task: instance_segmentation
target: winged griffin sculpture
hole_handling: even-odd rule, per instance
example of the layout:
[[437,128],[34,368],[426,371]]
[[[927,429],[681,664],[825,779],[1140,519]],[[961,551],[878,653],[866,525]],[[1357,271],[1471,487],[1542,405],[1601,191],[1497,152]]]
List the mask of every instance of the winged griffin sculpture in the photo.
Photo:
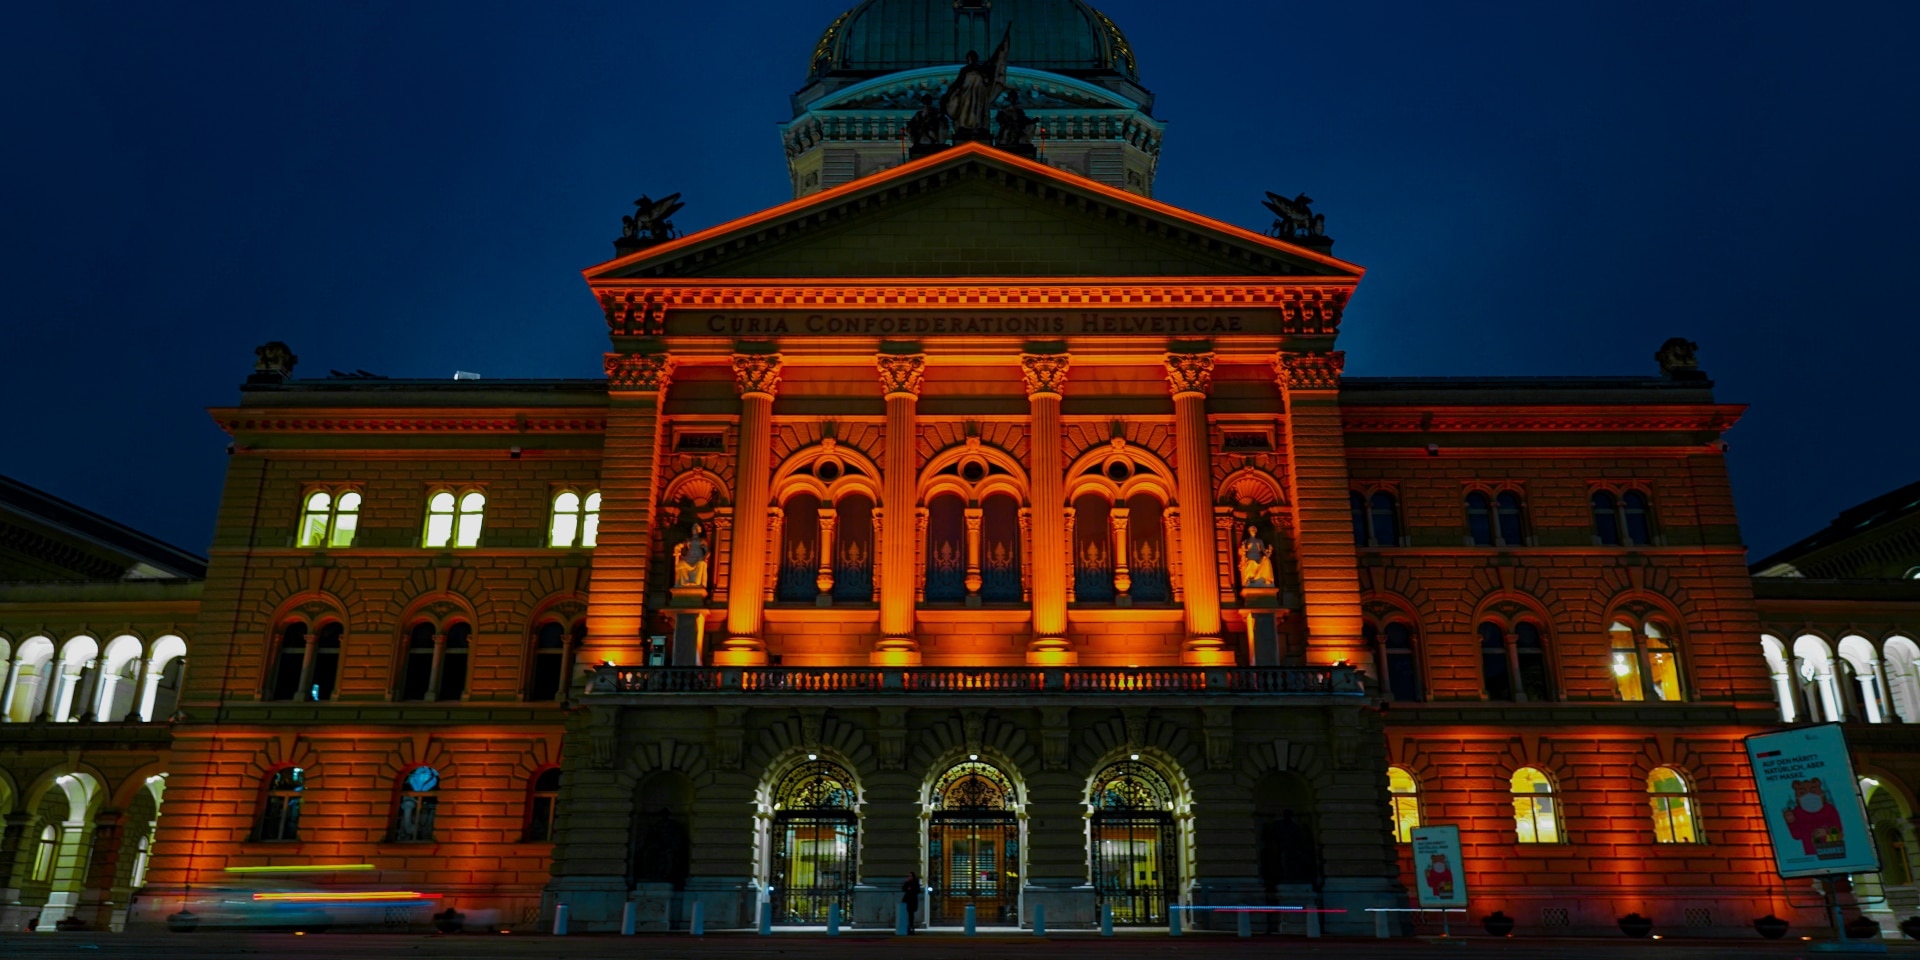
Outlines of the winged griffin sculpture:
[[622,216],[623,230],[622,237],[628,239],[643,239],[654,242],[671,239],[678,233],[668,218],[685,206],[679,199],[681,194],[677,192],[656,201],[645,195],[634,201],[635,211],[632,216]]
[[1263,205],[1277,217],[1270,229],[1270,235],[1280,238],[1324,237],[1324,214],[1314,214],[1309,207],[1314,200],[1302,193],[1290,200],[1268,190]]

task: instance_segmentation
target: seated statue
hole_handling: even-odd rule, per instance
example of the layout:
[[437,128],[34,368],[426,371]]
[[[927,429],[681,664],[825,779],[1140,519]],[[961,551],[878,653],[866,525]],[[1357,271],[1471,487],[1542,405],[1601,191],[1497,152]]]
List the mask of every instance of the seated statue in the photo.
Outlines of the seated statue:
[[1271,550],[1251,528],[1241,546],[1241,557],[1238,568],[1243,587],[1275,587]]
[[692,529],[688,539],[674,546],[673,551],[674,587],[707,587],[708,548],[703,539],[701,528],[696,524]]

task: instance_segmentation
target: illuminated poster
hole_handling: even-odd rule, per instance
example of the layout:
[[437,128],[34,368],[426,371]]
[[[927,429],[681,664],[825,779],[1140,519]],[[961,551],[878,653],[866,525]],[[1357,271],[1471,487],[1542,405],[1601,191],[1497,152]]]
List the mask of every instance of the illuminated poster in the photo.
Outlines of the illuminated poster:
[[1418,902],[1421,907],[1464,907],[1467,903],[1467,886],[1462,860],[1458,825],[1435,825],[1416,828],[1412,831],[1413,864],[1418,887]]
[[1752,736],[1745,738],[1752,774],[1781,877],[1790,878],[1878,871],[1879,863],[1840,724],[1823,724]]

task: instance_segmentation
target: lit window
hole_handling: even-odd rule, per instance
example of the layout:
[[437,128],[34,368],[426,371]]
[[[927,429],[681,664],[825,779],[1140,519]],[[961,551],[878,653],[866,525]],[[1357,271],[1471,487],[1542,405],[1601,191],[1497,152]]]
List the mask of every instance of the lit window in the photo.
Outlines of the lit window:
[[51,881],[59,840],[59,831],[55,826],[50,825],[45,827],[41,833],[35,857],[32,873],[34,881],[43,883]]
[[1637,631],[1625,622],[1615,621],[1610,628],[1610,668],[1618,700],[1624,701],[1647,701],[1676,702],[1684,700],[1677,650],[1658,624],[1647,623]]
[[262,841],[293,841],[298,839],[298,825],[304,782],[304,770],[298,767],[286,767],[273,772],[266,786],[264,801],[255,839]]
[[1647,624],[1644,628],[1648,660],[1647,681],[1654,698],[1661,701],[1676,702],[1683,699],[1676,653],[1671,643],[1656,624]]
[[1417,781],[1405,768],[1395,766],[1389,767],[1388,775],[1394,837],[1398,843],[1411,843],[1413,830],[1421,825]]
[[1624,701],[1639,701],[1645,700],[1635,636],[1630,626],[1616,620],[1610,629],[1611,647],[1610,667],[1616,690],[1617,699]]
[[437,770],[430,767],[417,767],[401,781],[399,802],[396,808],[392,839],[396,842],[425,842],[433,840],[434,823],[437,810],[437,793],[441,778]]
[[543,842],[552,840],[560,784],[561,772],[557,767],[544,770],[533,783],[528,808],[528,824],[525,832],[527,841]]
[[469,492],[460,499],[458,523],[454,543],[455,547],[468,548],[477,546],[481,532],[485,502],[485,496],[478,492]]
[[1691,802],[1691,792],[1685,779],[1679,772],[1671,768],[1663,767],[1654,770],[1648,777],[1648,791],[1656,841],[1660,843],[1700,843]]
[[596,490],[583,497],[572,491],[563,491],[554,497],[550,527],[550,547],[567,548],[575,546],[592,547],[596,545],[601,496]]
[[1511,779],[1511,795],[1518,839],[1519,843],[1557,843],[1561,841],[1551,782],[1541,770],[1529,766],[1516,770]]
[[428,548],[471,548],[477,546],[480,538],[486,500],[484,494],[474,491],[457,496],[453,492],[442,491],[434,494],[429,499],[427,520],[423,542]]
[[336,500],[326,491],[315,491],[307,497],[303,511],[298,541],[300,547],[330,547],[339,548],[351,546],[357,529],[358,511],[362,501],[361,493],[351,491],[341,493]]
[[424,542],[425,546],[435,548],[448,546],[451,540],[455,523],[456,498],[451,492],[439,492],[430,496]]

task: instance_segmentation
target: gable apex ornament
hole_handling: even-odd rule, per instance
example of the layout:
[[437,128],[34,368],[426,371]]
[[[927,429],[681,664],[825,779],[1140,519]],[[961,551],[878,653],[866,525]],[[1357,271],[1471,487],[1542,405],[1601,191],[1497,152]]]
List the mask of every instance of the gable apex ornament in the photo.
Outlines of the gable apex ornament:
[[1344,367],[1344,351],[1329,351],[1308,353],[1282,353],[1276,362],[1277,378],[1282,388],[1294,390],[1332,390],[1338,388],[1340,376]]
[[603,356],[609,390],[620,390],[665,392],[670,382],[673,363],[671,357],[665,353],[645,354],[607,353]]
[[635,209],[634,214],[622,217],[622,236],[614,242],[617,256],[625,256],[648,246],[673,239],[680,234],[668,218],[686,205],[678,200],[682,193],[676,192],[656,201],[644,194],[633,202]]
[[1263,205],[1277,217],[1268,230],[1269,236],[1323,251],[1331,248],[1333,240],[1325,236],[1325,216],[1311,211],[1312,198],[1300,192],[1292,200],[1267,190]]
[[917,397],[921,391],[925,366],[925,354],[899,355],[882,354],[875,359],[884,396],[905,395]]
[[1178,397],[1184,394],[1205,394],[1210,392],[1214,358],[1211,352],[1198,353],[1167,353],[1164,358],[1167,378],[1173,395]]
[[733,354],[732,365],[739,394],[744,398],[755,395],[762,395],[770,399],[777,393],[780,377],[780,370],[783,358],[781,354]]
[[1047,394],[1058,396],[1063,393],[1070,361],[1070,355],[1064,354],[1023,354],[1021,360],[1026,389],[1030,397]]

